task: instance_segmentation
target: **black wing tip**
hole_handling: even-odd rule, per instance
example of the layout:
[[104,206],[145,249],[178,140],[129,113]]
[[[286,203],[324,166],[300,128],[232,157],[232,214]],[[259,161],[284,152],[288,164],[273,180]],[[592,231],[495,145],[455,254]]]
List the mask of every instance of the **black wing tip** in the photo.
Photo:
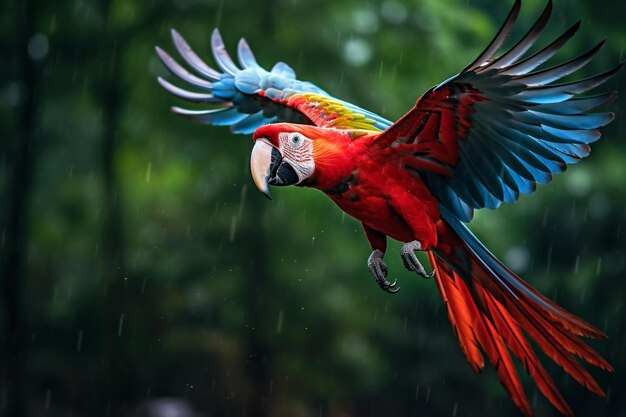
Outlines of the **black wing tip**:
[[554,5],[553,0],[549,0],[546,5],[540,16],[538,20],[540,22],[545,22],[550,19],[551,16],[554,8]]
[[581,56],[593,56],[597,53],[602,49],[603,49],[606,44],[607,40],[607,38],[604,38],[597,44],[584,54]]
[[516,0],[509,14],[518,13],[521,9],[522,4],[522,0]]
[[600,75],[597,76],[600,77],[604,77],[604,76],[608,77],[607,80],[621,70],[622,67],[626,64],[626,60],[624,60]]

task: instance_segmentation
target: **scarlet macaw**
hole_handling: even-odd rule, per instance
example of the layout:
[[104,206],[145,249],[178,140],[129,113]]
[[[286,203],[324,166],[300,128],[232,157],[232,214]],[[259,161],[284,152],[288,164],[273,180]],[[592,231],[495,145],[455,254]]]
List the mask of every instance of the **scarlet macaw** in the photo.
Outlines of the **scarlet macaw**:
[[[220,73],[203,62],[176,31],[172,31],[173,44],[196,75],[187,71],[162,49],[156,48],[159,57],[172,73],[199,91],[184,90],[159,77],[158,82],[173,95],[195,102],[219,105],[214,109],[190,110],[174,107],[172,111],[203,123],[230,126],[234,133],[253,134],[254,144],[251,156],[251,174],[258,189],[270,198],[268,185],[293,185],[317,188],[329,196],[342,210],[361,221],[372,250],[366,266],[381,289],[394,294],[399,287],[388,281],[384,259],[388,236],[405,243],[400,252],[406,268],[425,278],[434,276],[461,347],[474,372],[484,367],[483,353],[496,368],[499,379],[517,407],[526,416],[533,415],[509,353],[517,356],[540,390],[563,415],[574,414],[533,352],[527,336],[581,385],[603,397],[604,391],[574,356],[607,371],[614,370],[608,362],[581,341],[580,337],[605,338],[605,334],[537,292],[498,260],[463,223],[471,221],[474,209],[496,208],[503,202],[511,203],[543,184],[590,153],[589,144],[600,138],[598,129],[614,119],[613,113],[587,113],[614,100],[615,92],[583,97],[578,96],[606,82],[622,65],[585,80],[556,84],[551,83],[584,67],[602,46],[604,41],[576,59],[546,69],[534,70],[549,59],[578,31],[580,21],[539,52],[523,58],[539,36],[553,11],[551,0],[530,30],[515,46],[494,59],[519,14],[521,0],[517,0],[493,42],[470,64],[454,76],[424,93],[411,110],[394,123],[345,101],[339,100],[311,83],[297,80],[293,69],[280,61],[268,72],[259,65],[244,38],[240,40],[237,51],[241,69],[232,61],[216,28],[210,42]],[[415,251],[427,251],[433,271],[428,273],[415,255]]]

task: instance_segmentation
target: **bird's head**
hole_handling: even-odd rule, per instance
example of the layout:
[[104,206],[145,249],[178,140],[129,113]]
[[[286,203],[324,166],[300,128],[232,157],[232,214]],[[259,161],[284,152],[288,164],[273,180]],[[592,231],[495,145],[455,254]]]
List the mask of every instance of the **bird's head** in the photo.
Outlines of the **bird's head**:
[[256,186],[265,196],[271,199],[268,185],[282,186],[287,185],[308,185],[319,182],[321,174],[329,171],[329,165],[336,165],[339,159],[346,159],[347,155],[343,152],[352,139],[350,132],[312,126],[286,123],[275,123],[262,126],[255,131],[253,137],[255,143],[251,156],[251,173]]

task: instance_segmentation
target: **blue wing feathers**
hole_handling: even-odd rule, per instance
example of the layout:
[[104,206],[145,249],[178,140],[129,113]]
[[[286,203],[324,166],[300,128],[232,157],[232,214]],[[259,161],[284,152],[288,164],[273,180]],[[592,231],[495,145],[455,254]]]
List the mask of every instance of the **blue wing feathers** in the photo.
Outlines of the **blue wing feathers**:
[[220,80],[220,73],[210,67],[196,55],[181,35],[176,31],[172,29],[171,31],[171,35],[176,48],[185,61],[193,68],[201,74],[211,79],[216,80]]
[[[555,55],[578,31],[581,22],[576,23],[551,43],[527,57],[523,57],[536,42],[551,16],[553,7],[551,0],[533,26],[513,47],[499,56],[493,57],[510,33],[520,8],[520,2],[516,1],[515,5],[495,38],[476,60],[455,76],[438,85],[432,92],[448,86],[456,94],[480,94],[481,98],[472,104],[466,136],[458,140],[459,158],[450,178],[428,171],[418,172],[449,215],[465,222],[471,220],[474,209],[498,207],[502,202],[516,202],[520,195],[534,192],[537,184],[547,184],[555,175],[590,154],[589,144],[600,138],[599,128],[611,122],[615,116],[609,112],[586,113],[611,102],[617,94],[611,92],[583,97],[579,96],[603,84],[621,68],[621,64],[603,73],[586,79],[560,84],[553,83],[583,68],[604,45],[603,41],[577,58],[543,69],[536,70]],[[214,30],[211,37],[212,52],[219,71],[212,68],[199,58],[176,31],[172,31],[172,39],[182,58],[198,75],[189,72],[164,51],[157,47],[157,53],[167,68],[177,77],[199,91],[188,91],[160,78],[159,82],[169,93],[186,100],[223,106],[209,110],[188,110],[174,108],[175,112],[203,123],[231,126],[232,132],[248,134],[264,124],[282,121],[297,123],[313,123],[299,110],[283,105],[293,94],[312,93],[329,97],[353,112],[371,120],[376,128],[384,130],[392,126],[392,122],[374,113],[347,102],[336,99],[312,83],[298,80],[293,68],[280,61],[268,71],[260,66],[247,42],[242,38],[237,45],[237,65],[227,52],[219,32]]]
[[294,70],[284,62],[277,62],[269,72],[259,65],[248,43],[242,38],[237,45],[237,59],[240,67],[235,63],[226,50],[224,43],[219,31],[215,29],[211,36],[211,48],[215,62],[221,71],[215,70],[198,57],[181,35],[173,29],[171,33],[175,47],[185,62],[195,71],[196,75],[187,70],[162,49],[157,47],[157,54],[165,65],[174,75],[194,88],[204,90],[200,93],[183,89],[161,78],[159,82],[166,90],[178,97],[192,102],[227,105],[228,109],[218,109],[195,111],[176,108],[175,112],[202,123],[225,125],[231,126],[231,130],[236,133],[248,134],[264,124],[278,122],[286,122],[312,124],[311,120],[302,113],[283,104],[294,94],[311,93],[326,96],[343,104],[352,111],[374,121],[374,126],[381,130],[390,126],[392,122],[352,104],[337,100],[312,83],[298,80]]
[[571,99],[564,103],[549,103],[532,106],[531,109],[537,111],[546,113],[566,115],[574,115],[583,113],[608,104],[615,99],[617,95],[612,92],[593,96]]
[[257,62],[255,57],[253,53],[246,40],[241,38],[238,44],[237,51],[238,58],[241,65],[244,69],[251,68],[261,68]]
[[[551,181],[553,174],[563,172],[569,164],[573,164],[590,154],[589,144],[600,138],[599,128],[614,120],[613,112],[585,113],[607,104],[617,96],[612,92],[586,97],[577,97],[604,83],[620,69],[621,64],[603,73],[586,79],[560,84],[549,84],[584,67],[604,45],[604,41],[579,57],[544,70],[532,71],[555,55],[560,48],[572,38],[580,26],[578,22],[545,48],[527,58],[520,59],[533,45],[550,16],[553,7],[550,2],[537,22],[513,48],[498,58],[492,59],[493,51],[481,54],[480,58],[455,77],[439,85],[463,84],[481,92],[484,98],[475,104],[470,117],[471,126],[467,137],[459,141],[459,161],[450,178],[430,173],[424,174],[433,193],[452,214],[465,222],[469,216],[451,195],[455,194],[471,209],[498,207],[500,202],[514,202],[523,194],[533,193],[537,183],[545,184]],[[510,29],[510,16],[494,41],[501,43],[502,31]]]

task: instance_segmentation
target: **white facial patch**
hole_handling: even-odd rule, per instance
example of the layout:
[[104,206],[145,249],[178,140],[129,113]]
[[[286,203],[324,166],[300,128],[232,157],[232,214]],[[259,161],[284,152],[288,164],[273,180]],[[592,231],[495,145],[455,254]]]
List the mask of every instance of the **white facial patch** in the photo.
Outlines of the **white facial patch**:
[[279,134],[279,150],[284,160],[288,162],[293,168],[298,176],[299,183],[310,177],[313,173],[315,169],[315,162],[313,156],[313,141],[300,133],[294,132],[289,133],[285,132]]

